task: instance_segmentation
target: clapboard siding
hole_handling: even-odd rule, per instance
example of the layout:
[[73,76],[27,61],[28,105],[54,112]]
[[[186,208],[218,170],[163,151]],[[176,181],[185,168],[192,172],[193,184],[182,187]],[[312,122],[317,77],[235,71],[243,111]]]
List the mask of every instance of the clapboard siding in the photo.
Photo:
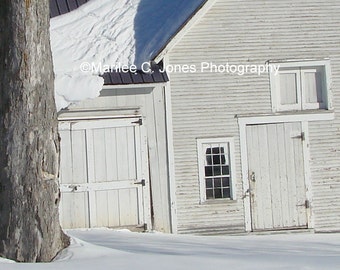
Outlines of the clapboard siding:
[[311,147],[311,170],[313,185],[313,202],[315,217],[316,230],[325,231],[331,231],[340,228],[339,222],[340,208],[340,169],[339,165],[340,160],[339,123],[334,124],[328,121],[324,123],[313,123],[310,125]]
[[163,232],[171,232],[170,219],[170,213],[169,182],[168,177],[167,148],[167,143],[164,98],[164,86],[156,86],[153,88],[130,88],[121,88],[118,86],[112,86],[112,88],[106,88],[101,92],[101,96],[97,98],[83,101],[75,105],[70,106],[67,112],[61,115],[60,118],[66,117],[69,115],[84,115],[84,111],[88,116],[101,115],[97,113],[107,114],[109,110],[116,110],[116,115],[123,116],[127,113],[130,114],[142,115],[147,130],[149,157],[149,169],[153,203],[153,211],[154,215],[153,220],[154,229]]
[[[293,0],[271,1],[254,1],[218,0],[211,9],[182,39],[169,54],[169,65],[194,65],[199,69],[201,62],[213,62],[214,64],[257,65],[265,64],[267,60],[282,59],[315,59],[330,58],[332,67],[333,97],[336,119],[332,121],[309,123],[309,129],[313,206],[315,229],[320,231],[340,230],[340,176],[339,172],[340,156],[340,121],[338,114],[340,103],[340,0],[317,0],[297,1]],[[232,74],[204,73],[170,73],[172,98],[175,168],[177,195],[178,232],[183,233],[194,232],[203,233],[244,231],[244,215],[239,133],[236,115],[271,114],[270,82],[268,74],[257,75],[249,74],[242,76]],[[226,136],[235,138],[235,150],[237,193],[237,200],[213,204],[199,204],[198,170],[196,138]]]

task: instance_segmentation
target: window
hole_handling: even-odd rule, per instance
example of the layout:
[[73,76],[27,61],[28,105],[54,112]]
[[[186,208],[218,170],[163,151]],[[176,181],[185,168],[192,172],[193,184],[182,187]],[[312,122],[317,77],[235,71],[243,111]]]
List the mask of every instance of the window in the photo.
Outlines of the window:
[[320,109],[326,110],[331,108],[330,97],[330,65],[329,61],[307,61],[303,62],[270,63],[273,65],[281,67],[276,75],[273,71],[270,75],[271,84],[272,106],[274,112],[279,111],[288,111]]
[[233,160],[234,147],[232,138],[217,138],[213,139],[197,139],[198,152],[199,168],[200,190],[201,202],[210,201],[221,199],[235,199],[233,184],[234,179],[233,175],[234,171]]

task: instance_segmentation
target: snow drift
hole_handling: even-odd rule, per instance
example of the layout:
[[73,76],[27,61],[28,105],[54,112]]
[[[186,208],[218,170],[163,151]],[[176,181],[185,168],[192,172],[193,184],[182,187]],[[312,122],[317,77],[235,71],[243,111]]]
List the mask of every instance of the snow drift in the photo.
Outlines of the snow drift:
[[35,270],[80,269],[85,270],[100,269],[107,269],[128,270],[132,269],[147,270],[168,270],[181,269],[185,270],[192,269],[198,270],[217,269],[260,270],[273,270],[277,269],[284,270],[325,270],[338,270],[340,266],[340,234],[315,234],[304,233],[272,235],[219,236],[204,237],[198,236],[168,235],[157,233],[133,233],[126,231],[115,231],[107,229],[93,229],[91,230],[71,230],[67,232],[73,237],[71,246],[62,252],[53,263],[45,264],[30,264],[8,263],[12,261],[0,259],[0,269],[13,270]]

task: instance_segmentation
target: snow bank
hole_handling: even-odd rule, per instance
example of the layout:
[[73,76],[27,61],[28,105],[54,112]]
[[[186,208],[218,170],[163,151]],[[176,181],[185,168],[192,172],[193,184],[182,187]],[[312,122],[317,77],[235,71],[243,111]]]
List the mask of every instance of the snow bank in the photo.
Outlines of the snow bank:
[[71,12],[51,19],[51,24],[50,28],[51,36],[51,45],[54,65],[55,79],[55,90],[56,102],[58,110],[67,106],[71,103],[98,96],[103,84],[103,79],[98,76],[101,70],[94,70],[89,66],[84,67],[84,63],[99,65],[112,65],[118,63],[129,65],[134,64],[135,50],[134,27],[134,20],[139,2],[141,0],[121,0],[117,1],[107,0],[92,0]]
[[75,269],[90,270],[94,269],[101,270],[111,269],[124,270],[136,269],[141,270],[182,270],[193,269],[197,270],[218,269],[257,270],[273,270],[277,269],[284,270],[325,270],[340,270],[340,234],[303,234],[259,235],[207,237],[159,234],[146,234],[126,232],[121,232],[105,229],[95,230],[72,230],[67,232],[73,237],[71,246],[62,252],[53,263],[45,264],[23,264],[0,262],[0,270],[44,270]]

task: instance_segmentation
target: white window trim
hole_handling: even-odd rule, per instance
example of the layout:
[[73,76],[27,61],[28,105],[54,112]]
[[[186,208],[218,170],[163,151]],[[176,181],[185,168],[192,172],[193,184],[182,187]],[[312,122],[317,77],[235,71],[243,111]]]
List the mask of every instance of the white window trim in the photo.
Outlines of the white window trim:
[[[197,138],[198,163],[199,173],[200,195],[200,203],[215,202],[232,200],[236,200],[236,192],[235,159],[235,153],[234,138],[230,137],[226,137],[218,138]],[[229,144],[229,151],[230,173],[230,198],[224,198],[220,199],[208,200],[206,198],[205,172],[204,169],[205,153],[203,150],[203,144],[216,144],[214,143]]]
[[[325,71],[325,93],[323,93],[325,96],[325,104],[322,104],[327,108],[323,110],[333,110],[332,101],[331,84],[332,86],[331,71],[331,66],[329,58],[324,60],[319,60],[293,61],[279,62],[269,61],[270,64],[275,65],[280,68],[296,68],[313,67],[317,66],[324,67]],[[272,109],[273,112],[280,112],[292,110],[297,110],[296,108],[295,105],[280,105],[279,93],[276,89],[276,83],[277,85],[276,79],[275,72],[270,72],[270,85]],[[300,101],[302,105],[302,109],[300,107],[298,110],[302,110],[311,109],[315,109],[312,104],[304,104],[301,100],[301,96],[299,102],[300,104]],[[300,93],[297,94],[300,95]]]

